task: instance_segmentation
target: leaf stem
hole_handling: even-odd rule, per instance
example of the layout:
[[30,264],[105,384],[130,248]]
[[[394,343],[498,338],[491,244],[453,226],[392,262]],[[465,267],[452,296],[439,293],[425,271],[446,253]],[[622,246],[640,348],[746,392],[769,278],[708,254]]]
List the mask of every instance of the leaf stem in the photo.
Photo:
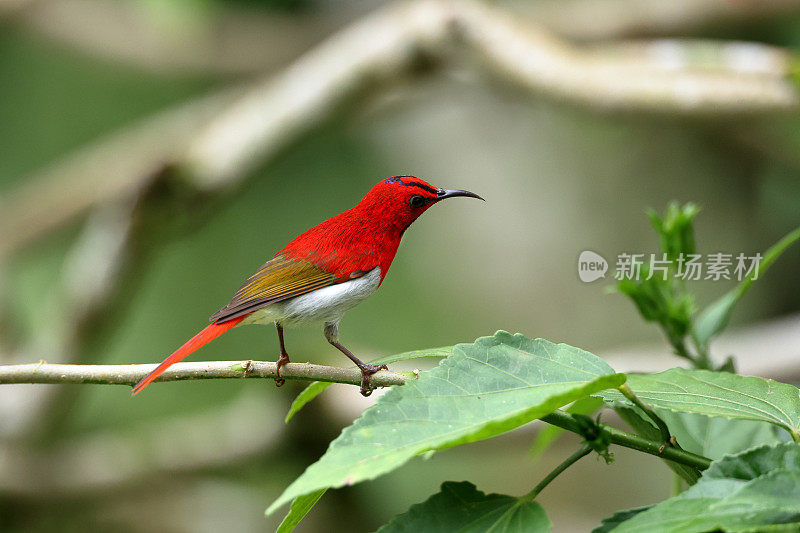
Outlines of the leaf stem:
[[698,369],[713,370],[707,349],[702,348],[695,339],[694,344],[697,350],[697,355],[692,355],[686,345],[686,336],[674,337],[670,336],[668,331],[665,330],[671,346],[672,346],[675,354],[691,362],[694,368]]
[[671,441],[671,435],[667,425],[653,410],[641,401],[627,384],[622,384],[617,389],[630,401],[641,410],[655,423],[659,430],[663,441],[668,445]]
[[[608,438],[611,443],[646,453],[692,467],[701,470],[707,469],[711,463],[710,459],[676,447],[665,446],[660,442],[655,442],[600,423],[599,428]],[[560,410],[557,410],[540,419],[545,422],[554,425],[581,435],[581,427],[572,415]]]
[[533,501],[539,493],[559,475],[570,466],[591,452],[592,448],[585,443],[581,448],[560,464],[553,470],[539,483],[528,493],[519,498],[520,502],[526,502]]

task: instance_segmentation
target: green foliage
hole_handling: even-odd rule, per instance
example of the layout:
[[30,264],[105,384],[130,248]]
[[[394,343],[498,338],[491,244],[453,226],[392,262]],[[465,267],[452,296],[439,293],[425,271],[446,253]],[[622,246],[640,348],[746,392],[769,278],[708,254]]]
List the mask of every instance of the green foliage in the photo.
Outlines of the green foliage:
[[733,310],[743,296],[752,285],[757,276],[763,275],[774,261],[794,243],[800,239],[800,227],[787,235],[766,251],[759,265],[758,272],[754,271],[738,283],[736,287],[708,306],[697,318],[694,324],[693,334],[699,349],[706,350],[711,339],[727,327]]
[[405,513],[397,516],[378,530],[378,533],[416,533],[420,532],[441,533],[448,533],[456,531],[460,533],[509,532],[550,532],[551,524],[543,508],[536,502],[499,494],[484,494],[471,483],[465,482],[446,482],[442,484],[441,491],[422,503],[414,505]]
[[634,508],[619,511],[615,513],[610,517],[603,519],[601,525],[592,530],[592,533],[607,533],[613,530],[623,522],[651,508],[653,506],[644,506],[640,507]]
[[322,496],[323,496],[327,489],[321,489],[294,499],[286,516],[277,529],[277,533],[290,533],[308,513]]
[[[639,435],[654,441],[660,441],[661,437],[661,433],[659,429],[652,424],[641,410],[634,406],[614,401],[611,406],[625,422]],[[664,460],[668,467],[690,485],[695,484],[700,477],[700,472],[695,468],[672,461]],[[674,436],[678,437],[678,442],[683,443],[679,436],[673,432]],[[668,426],[672,430],[673,426]]]
[[679,266],[679,259],[695,252],[695,242],[692,221],[699,212],[699,208],[691,203],[681,206],[672,201],[668,206],[663,219],[653,210],[648,210],[648,216],[659,237],[661,251],[669,262],[666,274],[651,272],[648,264],[642,264],[640,279],[621,279],[617,285],[617,290],[631,299],[644,319],[659,324],[667,338],[678,354],[688,358],[682,347],[683,340],[691,330],[692,316],[696,310],[694,296],[685,290],[683,282],[676,276]]
[[800,528],[800,447],[792,442],[773,446],[763,446],[735,455],[727,456],[713,463],[697,484],[678,496],[671,498],[637,514],[612,530],[620,533],[647,532],[657,531],[689,533],[722,530],[728,532],[763,530],[767,526],[778,525],[791,526],[794,531]]
[[714,418],[706,416],[684,413],[679,413],[660,409],[656,411],[669,427],[672,433],[684,449],[715,460],[720,459],[725,455],[736,453],[759,445],[780,443],[776,428],[768,423],[740,419]]
[[[641,265],[641,279],[621,279],[617,285],[617,290],[631,299],[644,319],[659,324],[676,354],[691,361],[695,367],[711,369],[709,350],[709,341],[726,328],[735,307],[756,279],[765,273],[772,263],[794,243],[800,239],[800,228],[788,234],[765,252],[756,270],[750,273],[733,289],[719,298],[697,315],[694,295],[687,291],[683,282],[676,274],[680,273],[683,259],[696,252],[693,225],[693,221],[700,209],[694,204],[688,203],[682,206],[672,201],[661,218],[653,209],[647,211],[651,224],[658,234],[661,251],[670,262],[667,275],[652,275],[647,264]],[[732,359],[728,360],[715,369],[730,371],[734,370]],[[693,344],[694,350],[690,352],[689,341]]]
[[681,254],[688,255],[696,252],[693,224],[694,219],[700,211],[697,205],[690,203],[681,206],[676,202],[670,202],[662,219],[654,209],[649,209],[647,213],[653,227],[659,235],[661,249],[668,257],[673,262],[677,261]]
[[[695,317],[695,299],[677,274],[686,255],[695,253],[693,221],[699,210],[695,205],[671,203],[662,217],[653,211],[647,212],[659,238],[669,274],[650,276],[645,264],[639,280],[623,279],[616,288],[634,302],[643,319],[659,324],[676,353],[687,359],[695,369],[673,369],[655,374],[623,376],[592,354],[567,345],[500,332],[472,343],[389,356],[373,362],[388,363],[423,357],[444,357],[439,366],[389,391],[349,427],[345,428],[319,461],[309,467],[270,507],[267,513],[292,500],[291,508],[278,531],[291,531],[327,489],[372,479],[402,466],[413,457],[495,436],[540,417],[551,424],[537,436],[530,454],[535,457],[548,447],[564,428],[583,437],[583,445],[522,497],[482,493],[470,482],[445,482],[439,492],[392,519],[378,531],[384,533],[406,531],[550,531],[551,523],[535,498],[554,478],[593,450],[610,462],[612,443],[660,456],[677,476],[678,489],[684,480],[690,486],[685,492],[655,505],[620,511],[603,521],[593,532],[708,531],[800,530],[800,448],[777,428],[783,428],[800,443],[800,389],[764,378],[735,375],[732,358],[711,371],[709,341],[727,326],[732,310],[755,280],[754,273]],[[634,435],[600,423],[600,416],[588,417],[607,403],[633,428]],[[797,229],[767,251],[760,265],[760,276],[800,235]],[[327,387],[328,383],[313,383],[294,401],[286,421]]]
[[314,399],[334,383],[328,382],[313,381],[296,397],[285,417],[285,423],[288,423],[294,416],[298,412],[308,403]]
[[633,301],[641,315],[646,321],[655,322],[661,326],[670,342],[674,345],[681,342],[691,328],[691,318],[695,310],[694,298],[691,294],[682,292],[674,282],[669,279],[665,280],[657,274],[647,279],[649,271],[648,265],[642,265],[642,280],[638,281],[627,279],[619,281],[617,285],[618,291],[627,296]]
[[[794,435],[800,435],[800,391],[797,387],[758,377],[747,377],[729,373],[675,368],[661,373],[629,376],[628,385],[641,400],[656,408],[700,415],[767,422],[782,427]],[[617,391],[609,391],[602,394],[607,400],[631,404]]]
[[[556,426],[548,424],[541,428],[533,442],[530,449],[529,454],[532,459],[538,459],[565,430]],[[567,413],[574,414],[589,415],[599,410],[604,404],[603,400],[593,396],[580,399],[564,409]]]
[[492,336],[480,338],[475,343],[456,345],[451,356],[442,361],[439,366],[403,386],[391,389],[335,440],[321,459],[306,470],[268,509],[268,514],[296,497],[324,488],[349,485],[388,473],[418,455],[498,435],[545,415],[562,406],[593,393],[622,384],[626,376],[615,373],[604,361],[585,351],[562,344],[557,345],[542,339],[533,340],[501,331]]
[[593,450],[609,464],[613,462],[613,455],[609,450],[611,442],[610,437],[607,433],[603,431],[598,421],[595,420],[588,416],[580,414],[574,414],[573,419],[576,423],[576,430],[584,439],[584,443],[589,449]]

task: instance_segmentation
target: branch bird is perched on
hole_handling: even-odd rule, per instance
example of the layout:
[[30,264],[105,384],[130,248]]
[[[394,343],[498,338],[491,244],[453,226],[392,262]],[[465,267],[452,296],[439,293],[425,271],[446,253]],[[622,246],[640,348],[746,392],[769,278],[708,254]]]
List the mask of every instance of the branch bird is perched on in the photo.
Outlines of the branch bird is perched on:
[[357,205],[311,228],[294,239],[253,274],[236,293],[230,302],[210,317],[212,323],[180,347],[134,387],[133,394],[139,393],[169,367],[235,326],[246,324],[275,324],[280,345],[280,357],[277,362],[278,386],[284,381],[280,376],[280,368],[290,361],[284,345],[283,328],[311,322],[323,323],[326,339],[355,363],[361,370],[361,393],[366,396],[370,394],[369,376],[387,367],[365,364],[338,342],[338,325],[344,313],[371,295],[381,284],[391,264],[405,230],[432,205],[444,199],[461,196],[484,199],[469,191],[436,188],[415,176],[395,176],[377,183]]

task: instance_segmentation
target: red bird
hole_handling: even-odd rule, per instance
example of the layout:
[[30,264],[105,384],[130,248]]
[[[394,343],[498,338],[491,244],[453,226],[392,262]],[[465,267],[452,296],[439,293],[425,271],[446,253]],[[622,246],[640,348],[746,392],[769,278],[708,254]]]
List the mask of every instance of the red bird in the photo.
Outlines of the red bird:
[[180,347],[134,387],[133,394],[139,393],[172,365],[235,326],[247,324],[275,324],[280,345],[280,357],[277,362],[278,386],[285,382],[280,376],[280,368],[290,361],[284,345],[283,328],[312,322],[323,323],[326,339],[355,363],[361,370],[361,392],[365,397],[370,394],[369,376],[387,367],[365,364],[338,341],[338,325],[344,313],[371,295],[381,284],[393,260],[405,230],[427,209],[443,199],[461,196],[484,199],[469,191],[436,188],[415,176],[394,176],[377,183],[357,205],[311,228],[294,239],[248,278],[229,303],[210,317],[212,323]]

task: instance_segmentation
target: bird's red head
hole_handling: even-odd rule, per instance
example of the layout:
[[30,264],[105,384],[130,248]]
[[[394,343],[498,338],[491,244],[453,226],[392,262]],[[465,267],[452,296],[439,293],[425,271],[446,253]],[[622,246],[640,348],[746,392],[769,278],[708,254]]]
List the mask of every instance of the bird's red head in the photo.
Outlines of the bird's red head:
[[414,221],[432,205],[446,198],[461,196],[483,199],[476,194],[463,190],[448,190],[434,187],[425,181],[413,176],[393,176],[377,183],[356,206],[341,213],[306,231],[280,250],[279,255],[289,259],[307,261],[335,275],[336,279],[349,277],[355,272],[366,272],[379,265],[382,279],[386,274],[405,231]]
[[444,199],[460,196],[484,199],[476,194],[465,190],[449,190],[435,187],[420,178],[408,175],[391,177],[378,182],[361,201],[357,207],[368,210],[372,213],[382,215],[402,232],[432,205]]

